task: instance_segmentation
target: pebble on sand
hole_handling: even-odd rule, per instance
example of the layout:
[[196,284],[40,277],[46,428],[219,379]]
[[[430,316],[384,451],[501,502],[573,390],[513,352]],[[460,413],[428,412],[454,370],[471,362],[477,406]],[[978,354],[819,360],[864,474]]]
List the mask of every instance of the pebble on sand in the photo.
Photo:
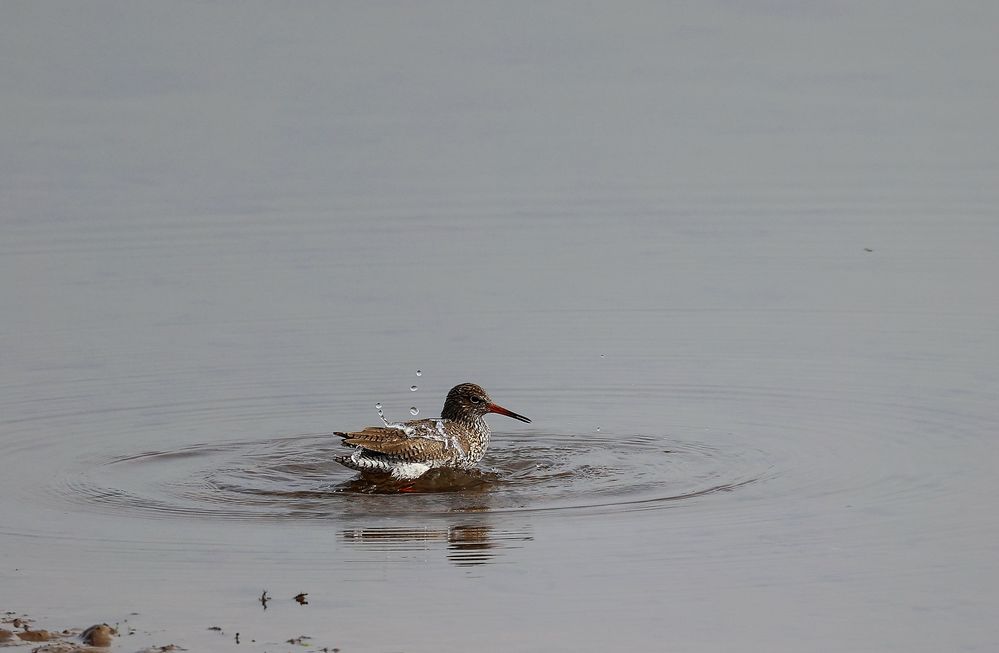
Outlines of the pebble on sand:
[[115,629],[106,624],[96,624],[84,630],[80,637],[88,645],[100,647],[108,647],[111,645],[113,636],[118,633]]
[[46,630],[28,630],[23,632],[17,633],[18,637],[24,641],[33,642],[41,642],[48,641],[60,635],[54,634]]

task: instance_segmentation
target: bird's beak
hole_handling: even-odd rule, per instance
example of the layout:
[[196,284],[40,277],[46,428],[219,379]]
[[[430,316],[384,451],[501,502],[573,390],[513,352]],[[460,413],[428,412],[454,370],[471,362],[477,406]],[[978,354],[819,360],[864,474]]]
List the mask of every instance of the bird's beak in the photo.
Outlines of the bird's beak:
[[507,416],[527,423],[531,423],[531,419],[513,412],[496,404],[491,403],[487,405],[487,412],[495,413]]

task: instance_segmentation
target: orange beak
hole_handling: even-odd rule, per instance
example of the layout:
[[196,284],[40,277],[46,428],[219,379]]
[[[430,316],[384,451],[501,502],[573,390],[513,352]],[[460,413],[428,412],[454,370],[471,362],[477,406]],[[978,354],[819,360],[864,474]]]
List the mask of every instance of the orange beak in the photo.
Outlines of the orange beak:
[[531,419],[513,412],[496,404],[491,403],[486,406],[488,412],[504,415],[527,423],[531,423]]

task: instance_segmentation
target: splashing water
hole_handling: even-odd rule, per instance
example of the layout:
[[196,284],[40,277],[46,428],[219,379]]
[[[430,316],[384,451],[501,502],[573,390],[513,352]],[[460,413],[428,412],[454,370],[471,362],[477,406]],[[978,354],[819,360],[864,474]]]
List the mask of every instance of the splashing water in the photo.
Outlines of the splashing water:
[[385,417],[382,404],[379,402],[375,404],[376,410],[377,408],[378,415],[381,420],[387,427],[391,425]]

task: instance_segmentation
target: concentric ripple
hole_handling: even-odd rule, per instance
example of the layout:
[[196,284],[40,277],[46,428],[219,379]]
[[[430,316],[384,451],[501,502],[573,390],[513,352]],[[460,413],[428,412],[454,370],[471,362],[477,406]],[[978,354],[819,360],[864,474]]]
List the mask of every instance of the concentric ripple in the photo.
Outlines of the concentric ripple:
[[496,437],[481,469],[464,472],[435,470],[401,493],[398,488],[374,484],[332,461],[342,450],[338,440],[327,434],[307,434],[264,440],[195,445],[175,450],[150,451],[95,461],[53,489],[62,498],[100,510],[123,514],[241,519],[315,519],[365,515],[440,514],[485,511],[587,510],[592,511],[655,508],[745,486],[773,474],[763,452],[709,444],[674,435],[613,434],[583,435],[529,433]]

